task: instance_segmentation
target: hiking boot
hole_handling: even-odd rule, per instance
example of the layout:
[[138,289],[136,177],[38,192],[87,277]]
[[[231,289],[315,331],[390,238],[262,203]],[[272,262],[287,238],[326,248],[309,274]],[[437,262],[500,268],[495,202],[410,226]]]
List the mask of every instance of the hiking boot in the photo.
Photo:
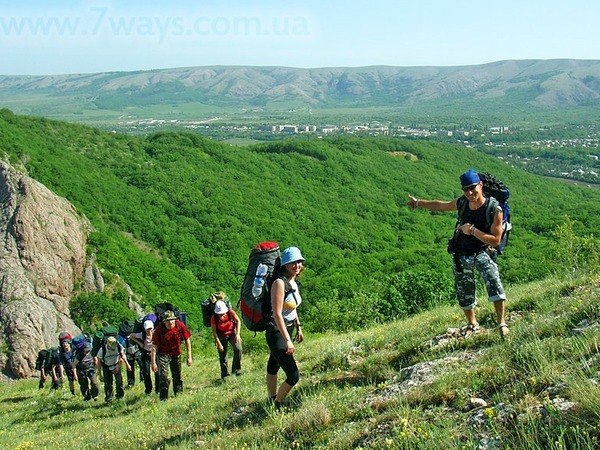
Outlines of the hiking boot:
[[499,333],[502,340],[506,339],[510,332],[510,331],[506,323],[503,323],[499,325]]

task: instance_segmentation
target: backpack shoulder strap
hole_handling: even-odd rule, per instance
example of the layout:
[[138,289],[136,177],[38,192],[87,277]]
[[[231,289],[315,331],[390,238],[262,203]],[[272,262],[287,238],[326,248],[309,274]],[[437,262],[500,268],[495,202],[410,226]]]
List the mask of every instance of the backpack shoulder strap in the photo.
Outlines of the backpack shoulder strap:
[[489,197],[489,200],[486,209],[486,222],[488,227],[491,227],[494,221],[495,216],[497,211],[500,206],[500,205],[497,199],[493,197]]
[[291,285],[291,284],[288,279],[285,275],[281,275],[277,278],[281,279],[284,283],[284,297],[291,292],[295,292],[295,290]]

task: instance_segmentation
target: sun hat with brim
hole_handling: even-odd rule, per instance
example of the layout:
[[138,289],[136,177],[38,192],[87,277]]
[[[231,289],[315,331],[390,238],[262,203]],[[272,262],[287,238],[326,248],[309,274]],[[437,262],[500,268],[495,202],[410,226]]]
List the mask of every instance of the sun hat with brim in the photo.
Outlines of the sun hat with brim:
[[108,347],[113,348],[115,348],[117,343],[117,339],[113,336],[109,336],[111,337],[108,337],[106,342],[107,342]]
[[164,321],[175,320],[176,318],[176,317],[173,311],[168,310],[164,313],[163,320]]
[[475,169],[469,169],[464,173],[460,176],[460,180],[462,189],[465,189],[473,186],[479,184],[481,180],[478,173]]
[[224,301],[217,301],[215,304],[215,308],[214,310],[215,314],[226,314],[229,309]]
[[305,260],[302,255],[299,248],[295,247],[288,247],[282,252],[281,259],[281,266],[298,261],[304,262]]

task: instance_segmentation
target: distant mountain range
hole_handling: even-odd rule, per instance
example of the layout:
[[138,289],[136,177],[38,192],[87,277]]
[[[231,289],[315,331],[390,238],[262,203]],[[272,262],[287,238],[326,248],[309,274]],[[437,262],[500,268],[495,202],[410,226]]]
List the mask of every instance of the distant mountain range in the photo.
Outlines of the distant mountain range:
[[283,67],[219,66],[166,69],[146,71],[44,76],[0,76],[0,97],[9,100],[15,96],[39,95],[77,98],[100,109],[116,109],[127,105],[144,106],[159,104],[195,102],[217,106],[238,106],[272,108],[283,106],[303,105],[318,108],[373,106],[393,107],[454,102],[495,102],[507,106],[543,108],[547,109],[600,106],[600,60],[560,60],[511,60],[471,66],[439,67],[397,67],[387,66],[322,68],[306,69]]

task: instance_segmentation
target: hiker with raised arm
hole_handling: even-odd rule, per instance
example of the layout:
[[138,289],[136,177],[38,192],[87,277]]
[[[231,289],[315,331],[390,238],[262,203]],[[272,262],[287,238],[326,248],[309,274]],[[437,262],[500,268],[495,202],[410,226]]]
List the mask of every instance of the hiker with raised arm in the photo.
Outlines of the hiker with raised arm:
[[[459,217],[453,238],[450,240],[448,250],[453,256],[453,271],[457,298],[467,320],[467,325],[461,329],[465,335],[480,332],[480,327],[475,316],[476,298],[476,290],[475,269],[479,272],[485,283],[489,300],[494,304],[500,336],[505,339],[509,332],[505,319],[505,307],[506,295],[500,279],[499,271],[490,251],[499,245],[503,236],[503,211],[495,198],[484,196],[482,181],[478,172],[473,169],[469,169],[459,177],[464,196],[448,201],[418,199],[409,195],[408,206],[413,209],[422,208],[431,211],[460,211]],[[491,211],[492,220],[488,220],[488,211]]]

